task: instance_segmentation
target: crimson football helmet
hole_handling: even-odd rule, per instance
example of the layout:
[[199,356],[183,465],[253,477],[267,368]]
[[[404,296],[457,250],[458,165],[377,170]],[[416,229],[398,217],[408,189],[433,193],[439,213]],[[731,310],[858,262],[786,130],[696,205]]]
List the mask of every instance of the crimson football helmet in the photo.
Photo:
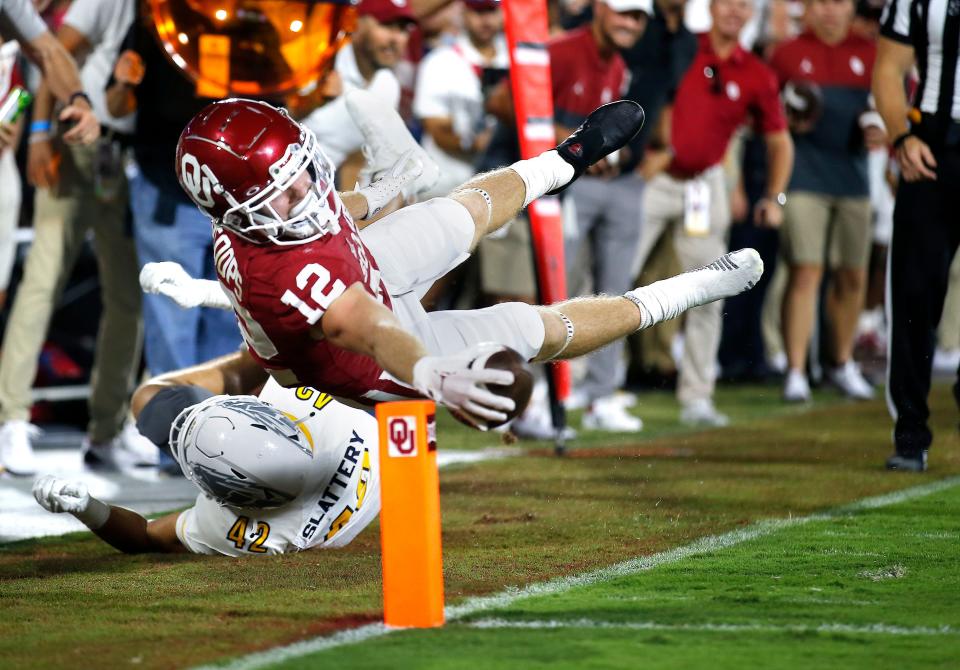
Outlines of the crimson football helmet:
[[[253,242],[261,243],[267,240],[281,245],[306,243],[326,234],[339,232],[343,218],[347,216],[334,185],[334,167],[320,148],[314,134],[289,116],[285,111],[263,102],[243,99],[227,99],[210,104],[196,115],[183,130],[177,145],[176,166],[179,183],[195,204],[218,224]],[[282,217],[273,206],[273,201],[305,174],[309,173],[311,184],[306,196],[293,206],[286,218]]]

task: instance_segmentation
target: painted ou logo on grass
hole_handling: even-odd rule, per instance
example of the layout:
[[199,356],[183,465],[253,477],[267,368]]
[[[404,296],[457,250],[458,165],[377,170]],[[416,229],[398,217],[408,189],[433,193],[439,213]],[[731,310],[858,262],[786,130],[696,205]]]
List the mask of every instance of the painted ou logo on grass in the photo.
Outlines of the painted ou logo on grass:
[[196,203],[203,207],[211,207],[215,204],[211,191],[211,183],[209,178],[205,175],[196,157],[186,152],[181,159],[181,182]]
[[389,418],[387,426],[388,452],[389,457],[413,457],[417,456],[416,416],[398,416]]

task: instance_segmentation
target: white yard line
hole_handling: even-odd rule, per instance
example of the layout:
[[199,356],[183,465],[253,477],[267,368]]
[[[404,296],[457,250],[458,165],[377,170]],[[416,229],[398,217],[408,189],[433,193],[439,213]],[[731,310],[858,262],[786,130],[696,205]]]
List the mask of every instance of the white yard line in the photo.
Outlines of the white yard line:
[[766,632],[777,633],[838,633],[906,636],[960,636],[960,630],[946,625],[938,627],[905,627],[879,623],[857,625],[827,622],[815,625],[791,625],[717,623],[683,624],[665,624],[652,621],[640,622],[616,622],[587,619],[565,620],[515,620],[491,618],[465,622],[464,626],[480,629],[525,629],[542,630],[565,629],[617,629],[647,631],[666,631],[740,633]]
[[[448,622],[490,610],[503,608],[523,599],[536,596],[562,593],[577,587],[590,585],[628,575],[632,575],[694,556],[713,552],[785,529],[815,521],[827,520],[859,511],[882,508],[940,492],[960,485],[960,476],[864,499],[813,515],[759,521],[744,528],[699,539],[690,544],[648,556],[640,557],[597,570],[519,587],[512,587],[494,595],[470,598],[458,605],[446,607],[445,612]],[[200,666],[199,670],[253,670],[327,649],[363,641],[390,633],[393,629],[377,622],[333,634],[263,651],[219,664]],[[928,634],[956,634],[952,628],[945,632]],[[821,624],[825,626],[844,626],[844,624]],[[509,622],[511,626],[523,622]],[[785,631],[787,627],[774,627]],[[897,627],[885,627],[891,631]]]

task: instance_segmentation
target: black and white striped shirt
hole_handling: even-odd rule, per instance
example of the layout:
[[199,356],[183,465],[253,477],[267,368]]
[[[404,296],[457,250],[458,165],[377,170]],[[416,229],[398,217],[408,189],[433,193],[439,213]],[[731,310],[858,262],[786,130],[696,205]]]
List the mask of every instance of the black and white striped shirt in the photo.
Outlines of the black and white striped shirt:
[[920,79],[916,103],[921,112],[960,121],[960,38],[960,0],[887,0],[881,19],[881,34],[885,37],[912,46],[915,50]]

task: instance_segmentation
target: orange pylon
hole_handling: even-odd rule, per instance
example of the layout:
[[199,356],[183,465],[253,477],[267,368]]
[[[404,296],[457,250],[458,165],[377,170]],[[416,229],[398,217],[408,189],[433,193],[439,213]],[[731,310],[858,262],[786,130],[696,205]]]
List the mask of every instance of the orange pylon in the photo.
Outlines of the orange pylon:
[[381,532],[384,611],[384,624],[397,627],[436,627],[444,624],[444,608],[439,480],[436,458],[435,405],[432,401],[415,400],[377,404],[376,413],[379,425],[381,498],[380,526]]

